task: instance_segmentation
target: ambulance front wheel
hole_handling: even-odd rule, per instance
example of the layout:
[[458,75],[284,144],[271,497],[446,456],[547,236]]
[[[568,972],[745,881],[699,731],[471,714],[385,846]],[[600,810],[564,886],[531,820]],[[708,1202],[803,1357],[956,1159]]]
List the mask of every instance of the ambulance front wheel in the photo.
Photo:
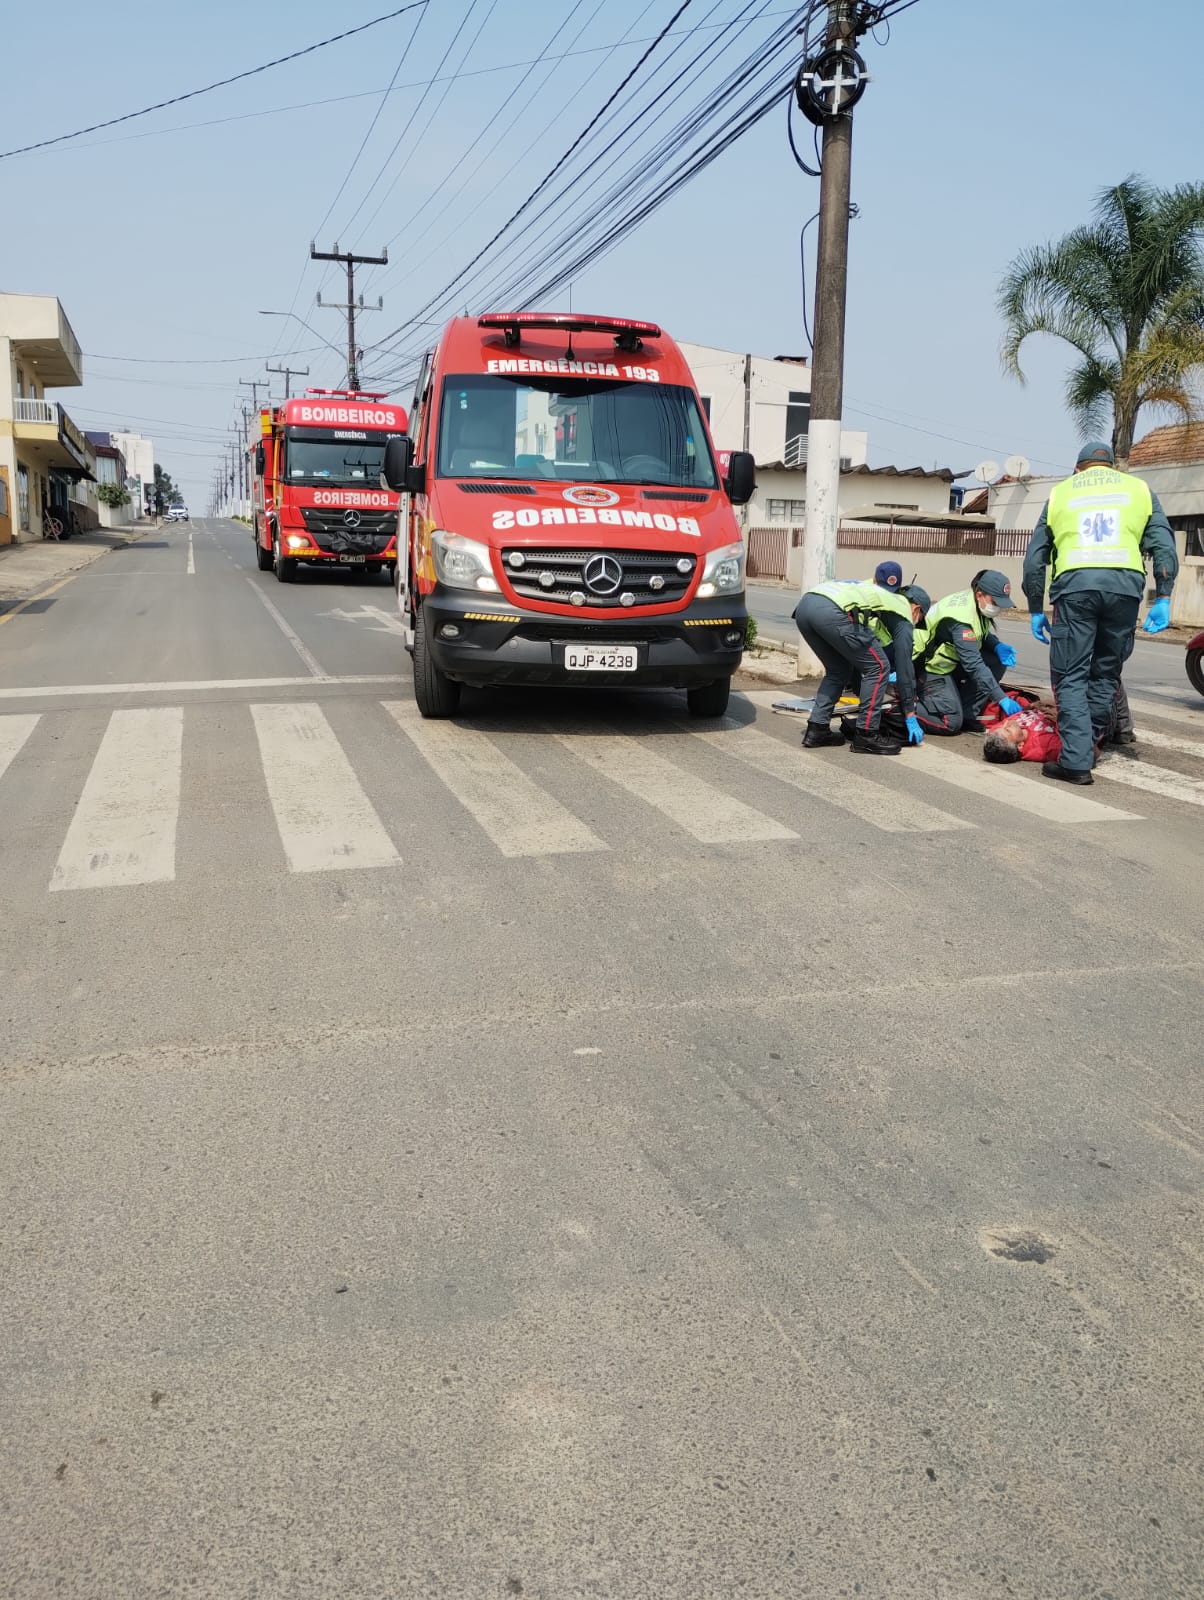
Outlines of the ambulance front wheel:
[[462,684],[449,678],[439,670],[431,656],[428,636],[426,610],[420,605],[415,619],[413,661],[413,676],[415,699],[422,718],[442,719],[452,717],[459,707]]
[[728,708],[731,680],[729,676],[688,689],[687,694],[688,711],[692,717],[703,718],[713,718],[723,716]]

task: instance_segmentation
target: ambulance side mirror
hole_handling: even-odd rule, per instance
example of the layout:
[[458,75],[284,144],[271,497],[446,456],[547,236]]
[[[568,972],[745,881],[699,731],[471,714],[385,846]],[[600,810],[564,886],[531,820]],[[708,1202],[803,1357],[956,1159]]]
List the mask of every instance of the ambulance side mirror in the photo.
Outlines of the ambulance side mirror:
[[266,453],[263,444],[259,443],[255,448],[254,463],[256,473],[261,476],[264,474],[266,465]]
[[421,491],[425,476],[421,468],[415,468],[413,458],[414,453],[412,440],[405,435],[392,437],[387,441],[381,475],[381,486],[398,493]]
[[756,467],[755,458],[750,452],[734,451],[730,456],[727,475],[724,481],[724,486],[728,497],[733,505],[744,505],[751,499],[756,487]]

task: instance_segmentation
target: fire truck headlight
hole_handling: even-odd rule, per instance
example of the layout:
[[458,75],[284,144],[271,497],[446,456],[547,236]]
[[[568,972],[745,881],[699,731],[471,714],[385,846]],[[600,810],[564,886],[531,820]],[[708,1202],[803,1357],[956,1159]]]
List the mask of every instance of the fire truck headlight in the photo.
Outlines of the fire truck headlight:
[[310,541],[306,536],[291,535],[286,538],[286,545],[291,550],[296,550],[308,548]]
[[447,587],[499,593],[499,586],[493,574],[491,554],[488,546],[447,530],[435,529],[431,536],[431,549],[438,581]]
[[708,598],[721,594],[732,594],[742,592],[744,587],[744,569],[745,551],[743,542],[737,542],[710,552],[706,558],[698,594],[699,598]]

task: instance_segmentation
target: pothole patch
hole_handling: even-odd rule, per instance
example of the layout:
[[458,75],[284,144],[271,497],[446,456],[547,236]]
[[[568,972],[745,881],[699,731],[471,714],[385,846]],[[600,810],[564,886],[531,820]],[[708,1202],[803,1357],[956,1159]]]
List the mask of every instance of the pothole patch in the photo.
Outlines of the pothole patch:
[[990,1228],[979,1231],[978,1238],[980,1245],[990,1256],[1013,1263],[1044,1265],[1054,1258],[1056,1251],[1052,1241],[1035,1231],[1017,1228]]

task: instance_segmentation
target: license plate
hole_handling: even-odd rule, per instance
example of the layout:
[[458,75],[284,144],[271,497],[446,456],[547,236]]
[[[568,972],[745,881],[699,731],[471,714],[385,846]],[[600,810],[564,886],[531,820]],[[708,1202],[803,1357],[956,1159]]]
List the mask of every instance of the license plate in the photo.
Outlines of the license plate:
[[564,666],[569,671],[630,672],[638,669],[638,650],[637,646],[569,645],[565,647]]
[[362,554],[356,555],[340,554],[338,558],[339,562],[345,564],[364,564],[367,558]]

